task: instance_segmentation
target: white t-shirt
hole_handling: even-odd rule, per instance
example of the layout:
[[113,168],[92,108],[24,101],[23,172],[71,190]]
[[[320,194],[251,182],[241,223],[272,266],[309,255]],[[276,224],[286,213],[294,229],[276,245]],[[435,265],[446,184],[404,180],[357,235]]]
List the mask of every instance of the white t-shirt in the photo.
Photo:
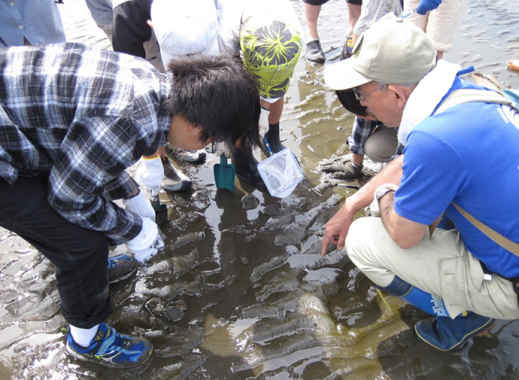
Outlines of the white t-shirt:
[[402,13],[402,8],[400,0],[363,0],[362,3],[360,16],[355,26],[354,31],[354,35],[360,36],[369,26],[388,13],[392,13],[399,17]]

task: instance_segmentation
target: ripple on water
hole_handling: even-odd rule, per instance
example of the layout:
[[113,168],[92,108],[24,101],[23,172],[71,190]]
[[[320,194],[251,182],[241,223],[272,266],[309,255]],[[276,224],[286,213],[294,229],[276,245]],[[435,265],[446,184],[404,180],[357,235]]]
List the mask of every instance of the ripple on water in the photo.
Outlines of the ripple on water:
[[[322,66],[308,64],[302,59],[298,65],[288,93],[282,131],[288,145],[298,156],[309,178],[288,198],[280,201],[258,193],[230,194],[224,205],[218,205],[212,180],[203,177],[210,168],[187,168],[195,183],[202,182],[202,187],[187,195],[165,194],[173,218],[165,229],[167,249],[138,271],[136,278],[117,289],[116,306],[110,320],[120,331],[147,336],[155,346],[154,358],[144,375],[124,375],[117,371],[100,370],[68,360],[64,354],[62,328],[66,324],[59,313],[52,267],[43,264],[42,257],[13,234],[0,229],[2,248],[9,253],[0,255],[0,297],[2,304],[0,331],[0,352],[14,378],[93,379],[149,378],[154,379],[348,379],[514,379],[519,377],[518,322],[503,322],[496,327],[493,338],[481,338],[458,354],[440,354],[414,340],[411,328],[424,315],[404,305],[398,298],[379,295],[367,278],[354,268],[344,252],[333,251],[323,258],[319,256],[320,240],[326,221],[342,203],[343,195],[329,191],[316,194],[308,190],[319,182],[317,162],[346,151],[345,138],[350,133],[353,117],[338,104],[335,95],[323,87]],[[515,0],[474,0],[468,2],[469,11],[447,59],[492,72],[503,84],[519,88],[519,76],[503,69],[507,60],[519,58],[519,12]],[[89,18],[84,2],[67,1],[63,8],[68,35],[91,45],[107,47],[108,43]],[[339,46],[344,41],[347,14],[345,1],[334,0],[323,5],[319,25],[325,51]],[[299,16],[304,21],[302,2],[293,0]],[[244,208],[255,212],[245,215]],[[0,366],[0,377],[6,372]]]

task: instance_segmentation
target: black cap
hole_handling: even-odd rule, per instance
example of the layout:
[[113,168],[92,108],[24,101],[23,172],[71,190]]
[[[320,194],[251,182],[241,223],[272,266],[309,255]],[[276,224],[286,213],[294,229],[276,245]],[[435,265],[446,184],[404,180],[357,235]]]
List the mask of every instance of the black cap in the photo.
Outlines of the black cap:
[[357,116],[361,116],[362,117],[367,116],[367,112],[366,107],[362,106],[355,96],[352,89],[348,89],[346,90],[337,90],[336,93],[341,103],[346,109],[352,113]]

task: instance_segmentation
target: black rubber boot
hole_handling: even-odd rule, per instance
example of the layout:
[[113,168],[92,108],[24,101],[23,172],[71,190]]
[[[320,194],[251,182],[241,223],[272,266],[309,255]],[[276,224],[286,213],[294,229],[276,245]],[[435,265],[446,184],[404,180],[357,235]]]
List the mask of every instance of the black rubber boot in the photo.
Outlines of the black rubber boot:
[[187,175],[184,174],[179,168],[175,168],[171,163],[167,157],[162,157],[162,161],[164,169],[165,176],[161,184],[161,188],[167,191],[176,192],[183,192],[190,191],[192,187],[192,182]]
[[232,164],[234,165],[236,173],[240,180],[248,184],[261,190],[266,190],[265,186],[260,176],[257,168],[258,162],[254,157],[252,153],[252,149],[247,146],[245,149],[233,147],[231,156]]
[[268,132],[264,135],[263,141],[264,149],[268,155],[279,152],[285,148],[280,142],[280,138],[279,123],[274,124],[270,124]]

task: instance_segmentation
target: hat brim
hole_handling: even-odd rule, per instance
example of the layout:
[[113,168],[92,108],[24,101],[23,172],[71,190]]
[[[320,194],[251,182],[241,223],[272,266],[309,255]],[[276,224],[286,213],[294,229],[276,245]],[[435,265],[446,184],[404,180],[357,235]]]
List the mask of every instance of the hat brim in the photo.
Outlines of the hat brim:
[[366,107],[362,106],[355,96],[352,89],[348,89],[344,90],[336,90],[336,93],[340,102],[343,106],[345,108],[356,116],[365,117],[367,116],[367,111]]
[[173,36],[169,41],[166,37],[163,41],[159,41],[161,57],[164,67],[167,68],[171,60],[185,57],[193,55],[216,56],[220,54],[218,39],[215,34],[210,40],[190,44],[184,41],[184,45],[177,43],[179,37]]
[[370,82],[373,80],[364,76],[354,69],[355,61],[356,61],[355,57],[351,57],[351,58],[331,64],[325,66],[324,71],[324,78],[326,86],[334,90],[345,90],[360,86]]

